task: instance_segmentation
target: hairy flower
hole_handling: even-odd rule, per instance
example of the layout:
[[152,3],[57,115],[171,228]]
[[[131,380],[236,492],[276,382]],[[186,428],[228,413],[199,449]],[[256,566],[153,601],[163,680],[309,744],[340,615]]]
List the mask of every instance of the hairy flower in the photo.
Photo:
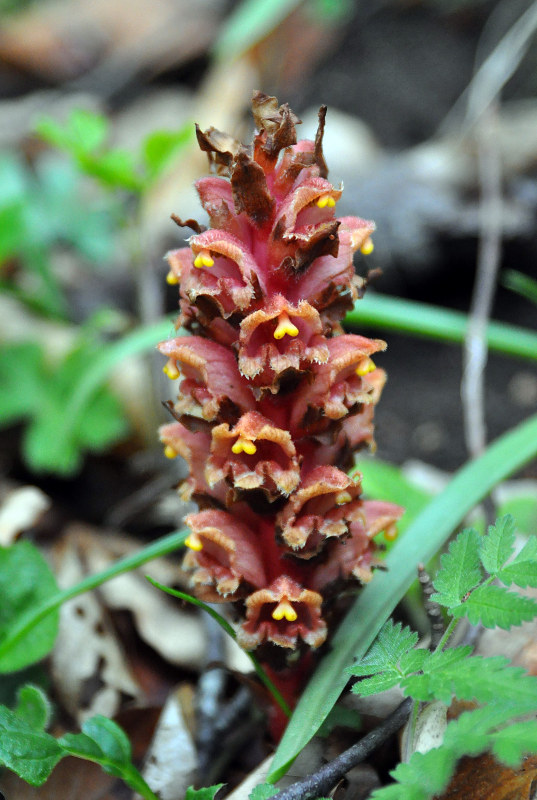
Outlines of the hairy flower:
[[354,273],[353,253],[371,253],[374,223],[355,217],[336,217],[336,207],[342,192],[328,181],[322,146],[326,110],[321,108],[315,141],[296,141],[297,119],[287,105],[278,106],[276,99],[257,92],[252,101],[257,132],[250,147],[217,130],[197,131],[199,146],[207,153],[213,174],[196,182],[198,193],[211,225],[207,231],[190,219],[194,232],[186,246],[168,253],[170,283],[179,283],[180,324],[192,334],[158,345],[167,360],[164,370],[172,378],[179,378],[179,395],[169,406],[176,420],[160,429],[167,456],[183,455],[190,469],[181,491],[197,501],[201,510],[185,519],[191,531],[184,563],[198,595],[211,602],[232,602],[239,617],[238,640],[248,650],[262,645],[262,653],[319,648],[328,634],[323,605],[349,580],[369,581],[376,565],[374,536],[384,530],[391,535],[402,508],[361,498],[361,482],[346,475],[359,448],[373,445],[373,414],[386,378],[372,357],[386,348],[385,342],[343,332],[340,321],[363,292],[365,282]]

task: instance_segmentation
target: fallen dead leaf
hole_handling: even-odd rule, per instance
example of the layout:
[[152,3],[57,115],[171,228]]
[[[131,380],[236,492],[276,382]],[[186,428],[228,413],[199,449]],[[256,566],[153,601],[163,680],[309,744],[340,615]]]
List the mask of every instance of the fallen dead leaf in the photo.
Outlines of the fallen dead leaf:
[[148,751],[142,773],[149,786],[157,793],[162,800],[183,800],[188,787],[195,782],[197,763],[196,749],[183,712],[181,693],[177,690],[170,695],[164,706],[155,731],[152,742]]
[[4,795],[6,800],[128,800],[132,793],[121,781],[104,773],[98,765],[90,762],[68,757],[59,763],[46,783],[40,787],[33,787],[26,783],[12,772],[3,771],[0,777],[0,790]]
[[511,769],[502,765],[488,753],[475,758],[464,758],[460,760],[456,772],[445,793],[435,799],[438,800],[533,800],[537,786],[537,756],[528,757],[518,769]]
[[[59,632],[51,658],[51,671],[58,696],[65,707],[80,724],[87,718],[98,713],[112,718],[118,712],[124,695],[133,698],[140,697],[141,691],[131,674],[127,660],[105,609],[94,592],[89,592],[63,604],[61,609]],[[75,538],[67,536],[56,550],[57,579],[61,587],[70,586],[80,581],[85,575],[84,563]]]
[[33,486],[24,486],[9,490],[2,498],[0,506],[0,546],[7,547],[13,544],[21,533],[36,525],[41,517],[50,507],[51,501],[41,490]]

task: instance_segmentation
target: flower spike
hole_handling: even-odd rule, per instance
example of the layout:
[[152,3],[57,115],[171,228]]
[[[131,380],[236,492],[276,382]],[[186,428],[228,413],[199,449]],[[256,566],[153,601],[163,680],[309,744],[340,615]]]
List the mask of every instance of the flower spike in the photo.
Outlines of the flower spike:
[[196,188],[211,225],[206,230],[191,219],[187,223],[194,232],[188,244],[168,254],[170,285],[179,284],[180,325],[192,333],[158,345],[167,361],[163,371],[177,382],[178,396],[168,405],[176,420],[160,431],[166,457],[185,457],[190,474],[180,487],[181,497],[197,501],[200,510],[185,519],[190,529],[183,563],[197,595],[208,602],[234,603],[238,642],[246,649],[260,648],[259,657],[275,670],[313,662],[302,656],[323,644],[330,630],[324,616],[336,593],[349,582],[368,582],[377,563],[375,536],[383,531],[385,540],[393,539],[402,509],[389,503],[362,500],[360,479],[347,475],[359,447],[374,447],[373,414],[386,378],[372,357],[386,348],[385,342],[342,332],[342,316],[363,293],[366,284],[354,271],[353,254],[359,259],[372,252],[375,223],[356,217],[336,217],[336,207],[343,191],[330,183],[322,149],[326,107],[321,108],[315,142],[297,139],[297,116],[273,97],[256,92],[252,104],[257,132],[250,147],[213,128],[196,132],[200,148],[207,153],[212,174],[197,181]]

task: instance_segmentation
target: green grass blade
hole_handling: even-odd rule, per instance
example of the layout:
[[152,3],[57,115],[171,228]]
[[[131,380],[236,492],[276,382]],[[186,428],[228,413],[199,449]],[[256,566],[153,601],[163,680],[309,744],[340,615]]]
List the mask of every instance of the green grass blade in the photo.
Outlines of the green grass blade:
[[232,12],[223,26],[215,45],[213,55],[220,60],[238,57],[270,33],[300,4],[301,0],[243,0]]
[[353,660],[363,656],[379,630],[416,577],[417,563],[428,561],[438,550],[469,511],[500,482],[537,455],[537,414],[507,433],[493,443],[481,457],[468,463],[457,472],[445,490],[436,496],[395,544],[386,559],[387,572],[377,572],[372,582],[363,589],[333,638],[331,650],[321,663],[301,698],[274,757],[269,781],[274,782],[282,776],[306,744],[315,734],[337,700],[347,681],[345,668],[352,665]]
[[[236,640],[236,635],[235,631],[228,621],[213,608],[198,598],[187,593],[166,586],[146,576],[147,579],[152,585],[170,595],[199,607],[211,616],[234,641]],[[249,651],[245,651],[247,656],[249,657],[256,672],[261,681],[273,696],[274,700],[280,707],[287,717],[291,717],[291,710],[283,697],[253,653]]]
[[[462,343],[466,336],[468,317],[462,313],[422,303],[372,293],[368,293],[363,300],[357,301],[353,310],[346,315],[344,322],[346,327],[364,326],[402,332],[411,335],[455,343]],[[487,327],[487,340],[490,350],[530,360],[537,361],[537,335],[525,329],[492,321]]]
[[534,304],[537,304],[537,280],[516,270],[508,269],[503,272],[501,276],[501,283],[507,288],[517,293]]

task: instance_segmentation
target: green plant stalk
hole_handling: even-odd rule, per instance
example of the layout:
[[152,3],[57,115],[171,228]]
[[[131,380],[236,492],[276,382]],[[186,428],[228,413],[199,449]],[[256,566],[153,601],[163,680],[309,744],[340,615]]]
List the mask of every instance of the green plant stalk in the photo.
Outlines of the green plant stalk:
[[26,614],[22,615],[7,637],[0,642],[0,655],[3,655],[22,638],[26,636],[50,613],[58,608],[65,602],[79,595],[96,588],[108,581],[126,572],[131,571],[154,559],[168,554],[182,546],[190,532],[184,529],[161,538],[136,553],[121,560],[103,571],[90,576],[70,588],[60,591],[43,603]]
[[123,775],[123,780],[128,786],[147,800],[161,800],[151,789],[135,767],[131,766]]
[[[462,313],[403,299],[368,293],[363,300],[359,300],[352,311],[348,313],[344,320],[344,326],[351,328],[355,326],[367,326],[455,343],[464,343],[468,324],[468,316]],[[537,361],[537,335],[525,329],[492,321],[487,327],[487,342],[490,350],[530,360]]]
[[[157,588],[173,596],[190,603],[206,611],[222,628],[235,642],[236,640],[236,632],[224,617],[223,617],[209,605],[200,600],[200,599],[186,593],[171,588],[159,583],[148,576],[146,576],[149,582]],[[292,712],[285,700],[275,685],[268,676],[263,668],[257,659],[251,651],[245,651],[251,661],[255,671],[261,681],[273,696],[274,699],[286,716],[290,717]]]
[[498,439],[478,458],[468,463],[458,471],[444,491],[436,496],[395,544],[386,559],[387,572],[377,572],[372,582],[363,589],[334,636],[331,650],[324,658],[301,697],[277,750],[267,780],[273,783],[283,776],[296,757],[315,734],[337,700],[347,681],[345,668],[352,665],[353,660],[363,656],[386,620],[415,579],[418,563],[427,562],[443,545],[468,512],[500,482],[537,455],[537,414]]

